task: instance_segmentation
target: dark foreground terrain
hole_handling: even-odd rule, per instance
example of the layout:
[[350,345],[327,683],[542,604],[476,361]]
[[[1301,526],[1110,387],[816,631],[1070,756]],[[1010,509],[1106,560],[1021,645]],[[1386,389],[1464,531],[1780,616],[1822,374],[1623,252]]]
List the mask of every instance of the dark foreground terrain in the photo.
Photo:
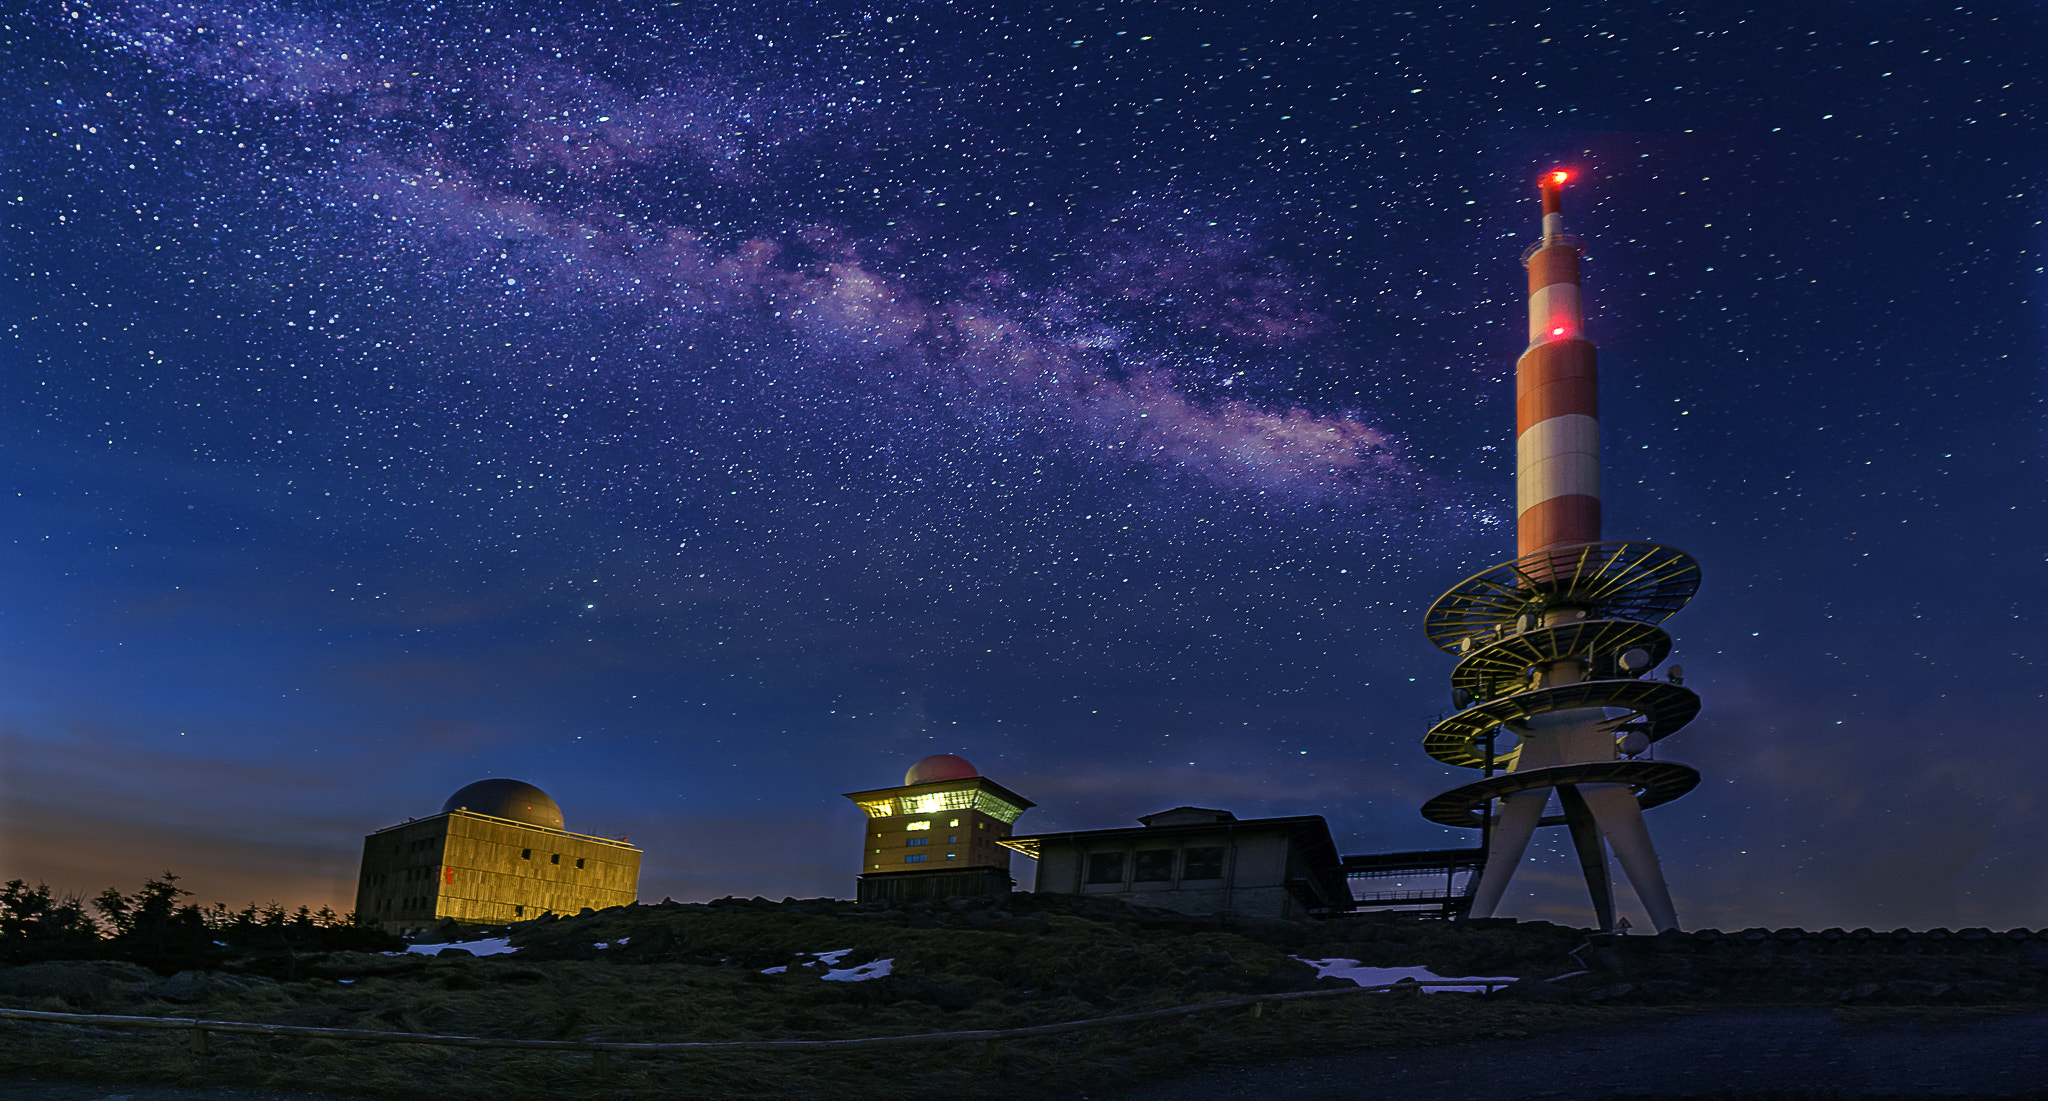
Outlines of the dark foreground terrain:
[[[478,958],[238,947],[167,976],[137,960],[42,960],[0,968],[0,1007],[474,1036],[642,1042],[852,1038],[1011,1028],[1265,995],[1347,987],[1299,960],[1345,958],[1380,967],[1427,966],[1440,975],[1518,976],[1525,980],[1495,994],[1360,993],[1288,1000],[1024,1039],[803,1053],[728,1052],[614,1057],[602,1071],[590,1055],[216,1034],[205,1057],[190,1053],[186,1035],[0,1020],[0,1098],[302,1101],[348,1097],[662,1097],[685,1096],[1171,1098],[1330,1096],[1399,1098],[2017,1096],[2048,1088],[2048,932],[1754,930],[1605,938],[1539,922],[1420,923],[1354,918],[1314,924],[1224,923],[1065,897],[1017,895],[1012,900],[891,909],[822,900],[637,906],[498,929],[518,951]],[[828,982],[827,970],[846,970],[891,960],[887,977]]]

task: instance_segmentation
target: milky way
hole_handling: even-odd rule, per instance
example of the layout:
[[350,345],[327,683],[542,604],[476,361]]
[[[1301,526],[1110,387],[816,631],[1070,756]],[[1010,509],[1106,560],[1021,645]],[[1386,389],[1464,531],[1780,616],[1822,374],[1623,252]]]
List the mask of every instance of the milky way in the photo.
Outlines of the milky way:
[[[661,36],[618,58],[609,39],[516,27],[463,41],[447,27],[179,9],[164,17],[125,12],[90,20],[91,30],[135,54],[179,94],[162,118],[131,119],[132,140],[159,148],[191,137],[209,195],[194,195],[190,228],[240,232],[256,272],[304,297],[341,287],[348,300],[297,312],[281,300],[269,321],[369,347],[320,349],[326,393],[360,409],[364,374],[394,346],[500,383],[499,404],[524,408],[533,451],[576,460],[573,405],[538,390],[592,362],[651,394],[610,401],[618,442],[659,467],[691,467],[674,433],[678,404],[701,401],[711,371],[743,372],[730,397],[754,414],[868,402],[987,441],[998,454],[1033,436],[1063,459],[1183,469],[1222,484],[1312,495],[1357,488],[1368,499],[1396,494],[1414,481],[1384,433],[1339,410],[1221,396],[1233,385],[1331,355],[1317,291],[1289,268],[1239,205],[1201,196],[1209,221],[1145,195],[1085,204],[1064,187],[1003,166],[1004,149],[971,129],[947,101],[999,95],[1000,75],[936,91],[886,64],[887,41],[918,34],[867,14],[824,37],[846,41],[820,59],[737,76],[733,29]],[[938,189],[893,171],[894,145],[921,162],[954,160],[967,181]],[[1006,250],[966,244],[993,218],[1024,218]],[[406,338],[437,330],[453,347],[405,348]],[[599,355],[574,356],[559,338],[571,332]],[[849,195],[863,179],[887,184]],[[856,466],[854,455],[814,456]]]
[[[1670,750],[1709,773],[1708,790],[1662,814],[1682,910],[1836,913],[1873,903],[1869,868],[1843,855],[1822,901],[1789,901],[1744,885],[1798,873],[1897,806],[1903,821],[1984,824],[1921,831],[1943,921],[2031,904],[1991,881],[2036,814],[2027,796],[1925,751],[1949,731],[2007,731],[2041,674],[2010,609],[2048,589],[2020,547],[2040,544],[2040,79],[2020,43],[2041,28],[2031,8],[1794,5],[1784,13],[1489,5],[1443,10],[946,4],[688,6],[64,3],[6,17],[6,220],[12,635],[27,685],[6,721],[29,769],[9,829],[72,839],[150,828],[200,839],[175,852],[229,852],[247,833],[234,817],[189,821],[181,795],[88,823],[42,807],[133,760],[202,790],[231,762],[236,786],[317,791],[293,842],[333,864],[355,836],[482,774],[518,774],[673,849],[649,864],[660,893],[842,890],[849,838],[835,792],[879,783],[923,751],[961,751],[1044,805],[1042,827],[1107,825],[1184,800],[1331,817],[1347,849],[1453,843],[1413,808],[1450,780],[1415,749],[1443,677],[1416,624],[1435,591],[1511,551],[1512,368],[1534,171],[1567,162],[1585,172],[1568,215],[1588,239],[1593,338],[1602,343],[1610,535],[1663,538],[1703,558],[1708,588],[1673,629],[1709,710]],[[1818,782],[1817,759],[1844,761],[1868,807]],[[1957,571],[1953,530],[1977,532],[1983,560]],[[1947,645],[1981,655],[1968,669],[1925,658]]]

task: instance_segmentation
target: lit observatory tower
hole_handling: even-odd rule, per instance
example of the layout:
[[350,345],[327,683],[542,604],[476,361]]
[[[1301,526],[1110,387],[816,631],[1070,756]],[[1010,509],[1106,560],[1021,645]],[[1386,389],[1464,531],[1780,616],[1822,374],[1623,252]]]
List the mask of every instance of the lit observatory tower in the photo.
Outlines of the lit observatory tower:
[[[1701,705],[1673,665],[1664,680],[1642,679],[1669,656],[1672,640],[1659,624],[1685,606],[1699,587],[1699,564],[1684,552],[1648,542],[1602,542],[1596,354],[1583,332],[1579,241],[1562,232],[1561,192],[1571,173],[1555,170],[1541,177],[1542,239],[1528,251],[1530,342],[1516,368],[1518,557],[1470,577],[1439,598],[1427,613],[1425,628],[1431,642],[1460,659],[1451,676],[1455,713],[1434,724],[1423,748],[1442,763],[1484,771],[1485,777],[1446,791],[1424,804],[1423,816],[1443,825],[1484,829],[1486,856],[1468,913],[1475,918],[1493,914],[1537,826],[1567,825],[1585,875],[1601,930],[1613,928],[1614,916],[1607,847],[1612,849],[1657,930],[1677,928],[1678,919],[1641,811],[1684,795],[1700,782],[1698,770],[1675,762],[1639,759],[1648,747],[1689,723]],[[1545,816],[1553,792],[1562,813]]]

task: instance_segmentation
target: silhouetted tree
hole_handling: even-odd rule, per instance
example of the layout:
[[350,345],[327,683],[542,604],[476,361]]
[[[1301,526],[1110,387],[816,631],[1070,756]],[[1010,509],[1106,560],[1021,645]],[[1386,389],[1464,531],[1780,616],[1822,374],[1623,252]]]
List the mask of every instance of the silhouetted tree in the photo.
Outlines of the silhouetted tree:
[[146,880],[141,890],[128,897],[111,887],[93,901],[114,932],[107,945],[111,954],[160,969],[195,965],[216,954],[204,914],[197,905],[178,901],[191,893],[175,886],[179,876],[166,870],[161,878]]
[[329,907],[288,909],[274,902],[262,908],[253,903],[236,912],[219,902],[206,909],[182,900],[191,893],[177,886],[180,877],[168,870],[131,895],[110,887],[90,900],[100,919],[89,916],[84,899],[56,899],[46,884],[32,888],[19,879],[0,889],[0,962],[105,957],[128,959],[161,971],[213,965],[231,950],[253,951],[290,959],[297,953],[343,950],[392,952],[403,948],[404,942],[374,926],[357,923],[355,914],[340,915]]
[[86,911],[85,903],[77,897],[55,898],[46,883],[30,888],[23,880],[15,879],[0,888],[0,960],[19,962],[92,954],[98,945],[100,931]]

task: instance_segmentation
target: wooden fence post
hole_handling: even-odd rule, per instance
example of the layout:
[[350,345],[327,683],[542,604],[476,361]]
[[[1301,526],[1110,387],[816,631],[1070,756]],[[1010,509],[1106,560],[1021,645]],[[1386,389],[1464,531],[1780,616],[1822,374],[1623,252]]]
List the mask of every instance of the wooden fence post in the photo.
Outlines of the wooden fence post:
[[202,1058],[209,1055],[209,1037],[206,1029],[195,1025],[189,1031],[189,1046],[191,1054]]

